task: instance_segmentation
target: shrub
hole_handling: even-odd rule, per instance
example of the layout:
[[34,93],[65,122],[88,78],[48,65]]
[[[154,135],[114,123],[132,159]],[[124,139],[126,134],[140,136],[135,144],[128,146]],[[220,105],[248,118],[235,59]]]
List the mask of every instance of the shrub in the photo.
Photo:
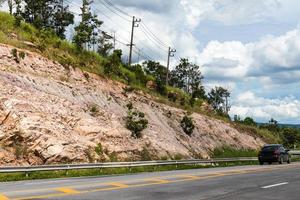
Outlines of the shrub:
[[28,148],[27,145],[22,144],[18,144],[14,146],[15,150],[15,155],[17,159],[24,158],[26,155],[27,157],[28,152]]
[[26,55],[25,52],[21,51],[19,53],[19,58],[23,60],[24,60]]
[[212,152],[212,156],[215,158],[223,158],[240,157],[256,157],[258,153],[256,150],[250,149],[236,149],[229,146],[224,146],[222,147],[217,148]]
[[96,154],[100,156],[101,155],[103,155],[103,148],[100,142],[95,148],[95,150]]
[[118,157],[116,152],[112,152],[112,153],[108,155],[110,159],[111,162],[117,162],[118,161]]
[[143,147],[143,150],[141,152],[141,160],[144,161],[150,161],[151,159],[151,155],[147,148],[145,147]]
[[89,110],[91,114],[93,117],[97,116],[97,115],[99,112],[98,106],[95,104],[93,104],[89,106]]
[[137,110],[132,107],[132,104],[128,104],[127,106],[128,110],[128,113],[126,117],[125,116],[126,128],[131,131],[132,135],[132,137],[136,138],[140,138],[141,137],[141,133],[148,125],[148,121],[149,120],[145,119],[145,115],[144,113]]
[[19,60],[17,48],[16,50],[15,48],[11,50],[11,55],[12,53],[13,59],[14,59],[16,63],[17,63],[21,62]]
[[192,118],[187,115],[185,115],[182,120],[181,122],[181,126],[183,130],[187,135],[191,136],[191,134],[192,134],[195,127],[194,123],[192,119]]

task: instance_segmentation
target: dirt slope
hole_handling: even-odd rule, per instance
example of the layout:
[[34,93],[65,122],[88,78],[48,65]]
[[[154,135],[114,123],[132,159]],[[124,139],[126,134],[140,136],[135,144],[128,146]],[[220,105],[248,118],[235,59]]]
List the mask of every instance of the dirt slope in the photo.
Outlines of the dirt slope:
[[[153,159],[171,158],[179,155],[184,158],[206,158],[213,149],[225,145],[229,145],[236,148],[251,148],[255,149],[263,145],[263,141],[258,138],[254,138],[246,133],[241,133],[224,122],[198,114],[193,114],[196,127],[191,137],[187,136],[180,128],[180,123],[185,111],[152,101],[150,96],[134,92],[126,94],[123,89],[124,85],[89,74],[89,78],[79,69],[73,69],[67,70],[59,64],[42,57],[36,53],[26,51],[26,58],[17,64],[11,55],[12,46],[0,45],[0,165],[10,165],[15,164],[24,165],[69,162],[107,161],[116,159],[121,160],[139,160],[142,154],[150,154]],[[126,106],[127,102],[132,102],[134,106],[146,114],[149,124],[141,139],[135,139],[131,137],[131,133],[124,127],[124,118],[127,110]],[[98,112],[91,113],[91,107],[97,107]],[[101,144],[102,148],[94,149]]]

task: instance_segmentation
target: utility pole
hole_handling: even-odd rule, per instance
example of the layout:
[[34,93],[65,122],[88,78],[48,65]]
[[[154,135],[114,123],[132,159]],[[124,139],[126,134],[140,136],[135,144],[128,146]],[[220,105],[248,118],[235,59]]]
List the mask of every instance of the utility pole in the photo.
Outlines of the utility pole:
[[135,16],[133,16],[132,25],[131,38],[129,46],[130,47],[129,58],[129,66],[131,65],[132,61],[132,52],[134,44],[133,43],[134,32],[134,28],[139,27],[139,24],[137,23],[141,22],[141,19],[136,19]]
[[168,53],[167,66],[167,70],[166,81],[166,85],[170,84],[169,83],[169,69],[170,61],[170,57],[174,57],[175,56],[174,52],[175,54],[176,50],[171,48],[170,46],[168,49]]

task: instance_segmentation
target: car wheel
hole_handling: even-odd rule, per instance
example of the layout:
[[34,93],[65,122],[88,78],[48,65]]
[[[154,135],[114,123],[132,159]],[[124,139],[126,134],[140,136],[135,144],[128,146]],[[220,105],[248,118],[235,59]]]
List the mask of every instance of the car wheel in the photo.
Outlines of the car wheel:
[[273,162],[268,162],[269,165],[273,164],[271,163]]
[[291,162],[291,158],[289,157],[287,161],[288,164],[292,163]]
[[262,165],[265,163],[263,161],[259,161],[259,164]]

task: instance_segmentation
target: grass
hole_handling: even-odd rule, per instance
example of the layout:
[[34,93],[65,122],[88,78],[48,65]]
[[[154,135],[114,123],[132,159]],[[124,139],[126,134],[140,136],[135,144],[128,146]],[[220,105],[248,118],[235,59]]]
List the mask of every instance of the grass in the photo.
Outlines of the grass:
[[91,176],[119,175],[122,174],[130,174],[146,172],[164,171],[177,170],[196,169],[216,167],[225,167],[241,165],[249,165],[258,164],[258,161],[252,161],[250,162],[240,162],[222,163],[215,165],[192,164],[190,165],[179,165],[151,166],[135,167],[127,168],[129,167],[115,168],[92,169],[76,170],[71,170],[49,171],[40,172],[20,173],[0,173],[0,182],[18,181],[25,180],[49,179],[58,178],[76,177]]
[[236,123],[232,122],[234,128],[235,128],[241,132],[245,132],[253,136],[254,137],[258,137],[263,139],[266,143],[271,143],[269,144],[276,143],[282,143],[282,141],[280,137],[275,135],[270,131],[266,129],[261,128],[254,126],[246,125],[238,123]]
[[227,146],[223,146],[225,147],[217,148],[215,149],[212,154],[212,157],[217,158],[225,158],[242,157],[256,157],[258,155],[258,151],[249,149],[235,149],[231,147]]
[[[22,22],[20,27],[16,27],[14,17],[4,12],[0,12],[0,43],[4,43],[20,48],[26,49],[32,51],[36,51],[47,58],[58,62],[66,68],[71,66],[81,68],[82,70],[101,75],[103,72],[102,64],[105,59],[98,54],[94,52],[90,51],[80,51],[71,43],[65,40],[58,38],[55,34],[50,31],[42,30],[38,30],[31,25],[26,23]],[[27,42],[33,43],[29,45]]]

